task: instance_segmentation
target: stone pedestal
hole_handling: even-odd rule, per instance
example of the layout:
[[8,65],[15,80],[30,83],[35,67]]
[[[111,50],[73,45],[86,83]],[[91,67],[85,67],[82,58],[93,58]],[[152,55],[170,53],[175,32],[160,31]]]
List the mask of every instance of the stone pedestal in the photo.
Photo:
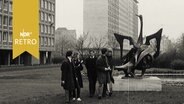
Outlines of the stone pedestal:
[[122,76],[115,76],[114,79],[115,80],[115,84],[113,84],[113,91],[162,91],[162,86],[161,79],[157,77],[151,77],[135,78],[126,78],[122,79]]

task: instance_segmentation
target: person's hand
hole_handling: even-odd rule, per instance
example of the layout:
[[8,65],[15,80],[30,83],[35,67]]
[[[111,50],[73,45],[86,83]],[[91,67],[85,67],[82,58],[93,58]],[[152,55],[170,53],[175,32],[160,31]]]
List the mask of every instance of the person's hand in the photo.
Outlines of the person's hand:
[[105,71],[108,71],[110,69],[106,68],[105,67]]
[[65,81],[62,81],[61,84],[62,87],[65,83]]
[[110,69],[112,68],[108,67],[109,70],[112,70]]
[[111,70],[109,66],[108,68],[105,68],[105,71],[107,71]]
[[81,60],[81,63],[83,63],[83,60]]

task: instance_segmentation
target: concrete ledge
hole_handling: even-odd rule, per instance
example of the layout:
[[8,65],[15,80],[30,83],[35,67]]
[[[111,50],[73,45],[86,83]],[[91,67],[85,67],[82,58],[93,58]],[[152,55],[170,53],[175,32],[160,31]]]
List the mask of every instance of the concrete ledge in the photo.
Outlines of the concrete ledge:
[[122,79],[121,80],[122,76],[116,76],[118,77],[114,77],[115,83],[113,86],[113,91],[162,91],[162,86],[161,79],[157,77],[153,77],[137,78],[128,78]]

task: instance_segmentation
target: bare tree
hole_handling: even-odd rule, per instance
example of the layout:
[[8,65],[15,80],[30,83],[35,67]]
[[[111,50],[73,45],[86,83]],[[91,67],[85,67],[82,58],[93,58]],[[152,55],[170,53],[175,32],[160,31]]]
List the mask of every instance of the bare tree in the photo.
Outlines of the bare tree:
[[183,33],[179,39],[178,38],[177,46],[177,50],[178,58],[183,59],[184,61],[184,53],[183,55],[184,51],[184,35]]
[[88,41],[87,45],[86,43],[89,35],[88,31],[87,33],[84,33],[81,35],[80,36],[77,40],[76,48],[77,52],[78,50],[79,52],[82,56],[83,58],[84,53],[84,49],[88,47],[90,47],[91,43],[91,41]]
[[101,48],[103,48],[107,46],[106,37],[102,36],[100,37],[93,37],[92,39],[94,43],[94,47],[92,48],[95,48],[98,52],[99,53]]
[[108,35],[108,39],[107,43],[110,48],[115,49],[119,46],[117,41],[114,36],[115,35]]
[[55,50],[55,54],[58,55],[64,56],[64,54],[65,54],[67,50],[74,49],[75,47],[75,43],[76,45],[75,39],[69,39],[69,37],[65,35],[62,35],[62,36],[57,39],[56,38]]

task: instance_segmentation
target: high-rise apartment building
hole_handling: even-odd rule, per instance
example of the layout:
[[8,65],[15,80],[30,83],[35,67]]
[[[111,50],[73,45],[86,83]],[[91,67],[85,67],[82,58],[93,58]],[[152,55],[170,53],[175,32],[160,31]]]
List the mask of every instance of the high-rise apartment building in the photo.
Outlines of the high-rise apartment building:
[[40,0],[40,8],[38,12],[40,13],[40,20],[39,24],[40,28],[40,32],[39,36],[40,42],[40,60],[36,60],[36,59],[26,52],[22,54],[18,57],[16,59],[12,60],[12,33],[13,35],[12,28],[13,11],[12,10],[13,0],[0,0],[0,65],[8,65],[15,64],[19,65],[22,64],[26,65],[39,64],[43,64],[50,63],[51,61],[51,52],[54,51],[55,32],[55,0]]
[[[117,33],[133,37],[135,39],[137,39],[138,35],[138,17],[135,15],[138,14],[138,4],[137,6],[138,1],[136,0],[84,0],[84,21],[83,28],[84,32],[89,34],[92,37],[100,37],[106,38],[107,43],[111,36],[112,38],[114,33]],[[125,42],[125,47],[123,48],[128,48],[128,42]]]

